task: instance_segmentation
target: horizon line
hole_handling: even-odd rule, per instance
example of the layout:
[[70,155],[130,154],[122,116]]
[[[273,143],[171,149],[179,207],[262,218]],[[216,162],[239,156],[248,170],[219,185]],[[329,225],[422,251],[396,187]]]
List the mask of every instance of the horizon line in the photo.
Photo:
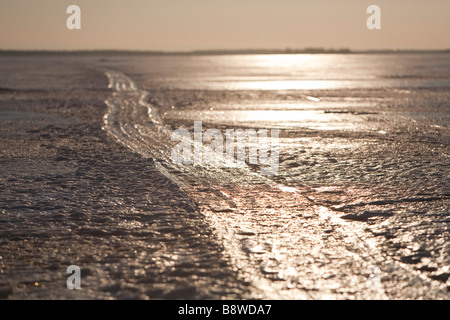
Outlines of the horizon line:
[[238,55],[251,54],[359,54],[382,53],[445,53],[450,52],[450,48],[446,49],[379,49],[357,50],[352,50],[348,48],[333,49],[319,48],[313,48],[295,49],[288,48],[284,49],[210,49],[200,50],[178,51],[154,50],[138,50],[116,49],[70,49],[66,50],[62,49],[0,49],[0,55],[9,54],[127,54],[150,55],[227,55],[234,54]]

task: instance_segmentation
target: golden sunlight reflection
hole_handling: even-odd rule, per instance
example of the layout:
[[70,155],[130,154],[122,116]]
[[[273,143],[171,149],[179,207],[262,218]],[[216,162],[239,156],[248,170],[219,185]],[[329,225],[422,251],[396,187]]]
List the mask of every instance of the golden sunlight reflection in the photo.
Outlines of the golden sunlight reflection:
[[169,121],[174,120],[181,120],[194,121],[199,120],[211,123],[225,123],[235,125],[239,123],[242,125],[248,124],[255,127],[265,126],[274,127],[301,127],[322,130],[334,130],[338,129],[342,130],[355,129],[355,125],[362,120],[352,115],[345,115],[330,113],[326,113],[322,110],[214,110],[200,111],[202,110],[178,111],[172,110],[164,113],[164,118]]
[[318,63],[323,64],[323,59],[320,59],[321,55],[301,54],[297,55],[285,54],[276,54],[274,55],[256,55],[252,56],[255,65],[262,67],[277,67],[275,68],[285,67],[298,66],[302,64],[314,64]]
[[[241,90],[311,90],[332,89],[344,86],[352,86],[354,85],[349,78],[342,78],[343,74],[339,68],[342,64],[342,57],[331,55],[318,54],[314,55],[306,54],[273,54],[269,55],[232,55],[220,57],[205,57],[200,60],[208,66],[214,66],[206,82],[199,79],[193,83],[183,83],[182,86],[189,88],[195,87],[198,88],[205,87],[209,89]],[[217,78],[215,71],[224,69],[229,71],[225,74]]]
[[242,90],[312,90],[333,88],[337,86],[337,82],[333,81],[319,80],[290,80],[288,81],[258,81],[238,82],[233,84],[234,87],[237,87]]

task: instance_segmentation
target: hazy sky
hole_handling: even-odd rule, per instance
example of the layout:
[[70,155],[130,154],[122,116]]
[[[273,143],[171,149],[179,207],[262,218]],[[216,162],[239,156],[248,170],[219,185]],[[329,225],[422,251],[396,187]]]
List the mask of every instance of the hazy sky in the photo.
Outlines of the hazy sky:
[[[0,49],[109,49],[154,50],[238,49],[258,48],[276,49],[312,47],[366,49],[450,49],[450,0],[247,0],[28,0],[0,0]],[[381,7],[381,30],[367,30],[366,25],[366,9],[371,3]],[[71,3],[81,7],[81,30],[71,31],[65,26],[68,15],[65,10]]]

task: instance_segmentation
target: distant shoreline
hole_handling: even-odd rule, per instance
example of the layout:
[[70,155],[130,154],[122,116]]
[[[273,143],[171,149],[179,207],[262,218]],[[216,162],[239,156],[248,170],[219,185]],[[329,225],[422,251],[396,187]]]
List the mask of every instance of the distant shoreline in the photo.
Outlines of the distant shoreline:
[[450,49],[436,50],[369,50],[355,51],[348,49],[333,49],[311,48],[304,49],[296,49],[274,50],[267,49],[241,50],[206,50],[184,51],[157,51],[123,50],[0,50],[0,56],[49,55],[134,55],[167,56],[190,56],[213,55],[242,55],[265,54],[405,54],[438,53],[450,53]]

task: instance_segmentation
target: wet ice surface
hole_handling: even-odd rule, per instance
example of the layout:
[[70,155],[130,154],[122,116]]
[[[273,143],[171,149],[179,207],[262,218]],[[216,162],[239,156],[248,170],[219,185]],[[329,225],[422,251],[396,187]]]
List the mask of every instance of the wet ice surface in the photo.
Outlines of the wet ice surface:
[[[313,299],[330,298],[448,298],[449,254],[449,170],[450,164],[449,135],[449,55],[427,56],[318,56],[314,57],[195,57],[109,58],[100,62],[90,58],[80,62],[107,73],[97,86],[106,88],[108,75],[113,91],[101,92],[108,106],[103,127],[118,142],[144,157],[126,179],[127,189],[137,188],[135,192],[120,193],[125,182],[114,169],[120,157],[95,161],[101,178],[86,186],[86,205],[82,217],[74,222],[86,246],[96,248],[93,254],[83,260],[92,272],[89,297],[181,298],[237,297]],[[173,165],[169,153],[175,143],[170,141],[170,131],[179,127],[193,131],[193,121],[203,121],[204,128],[280,128],[280,168],[276,176],[261,176],[258,166],[239,165],[234,168]],[[43,188],[33,197],[19,197],[13,202],[15,192],[9,193],[2,212],[10,224],[23,209],[17,203],[27,198],[38,225],[45,215],[36,198],[48,192]],[[380,288],[368,287],[368,279],[375,267],[380,269]],[[124,253],[115,254],[104,242],[114,234]],[[190,226],[201,236],[197,243],[187,232],[177,232],[177,223]],[[22,234],[13,245],[3,243],[11,251],[23,246],[29,250],[34,247],[21,241],[28,236]],[[24,260],[41,261],[40,272],[51,279],[43,259],[24,253]],[[4,268],[11,277],[15,270],[31,270],[16,262]],[[95,223],[101,211],[112,223],[103,228]],[[100,202],[94,196],[102,187],[109,192]],[[158,227],[161,223],[170,240],[166,246]],[[67,199],[55,209],[64,213],[68,210]],[[171,270],[177,274],[189,274],[187,282],[171,275]],[[79,170],[72,183],[79,185],[84,181]],[[71,98],[58,96],[62,110]],[[84,199],[80,194],[70,190],[70,199]],[[47,201],[49,207],[62,195],[58,193]],[[11,226],[3,231],[5,237],[15,234]],[[61,168],[61,176],[70,175],[70,168]],[[4,119],[17,116],[8,109]],[[84,156],[88,160],[95,151],[85,151]],[[101,133],[95,133],[101,142],[107,138]],[[147,176],[139,170],[142,166],[151,173]],[[129,165],[139,158],[130,154]],[[219,272],[202,272],[202,267]],[[30,294],[26,288],[16,294]],[[99,277],[104,285],[95,287]],[[14,186],[14,181],[5,180],[5,184]],[[41,167],[40,175],[49,170]]]
[[[245,91],[235,78],[215,87],[198,81],[185,90],[189,83],[182,83],[179,88],[154,91],[147,87],[148,102],[159,111],[159,116],[167,127],[173,129],[183,127],[192,130],[193,121],[203,120],[206,128],[281,128],[280,172],[270,179],[261,177],[254,168],[236,168],[232,170],[206,167],[172,167],[168,156],[172,146],[168,134],[149,121],[143,123],[138,111],[126,116],[119,138],[138,152],[159,158],[175,176],[187,181],[189,195],[195,199],[225,245],[233,264],[239,268],[240,275],[254,283],[256,295],[262,297],[334,297],[423,297],[423,286],[428,288],[427,296],[446,295],[446,288],[438,283],[428,284],[415,269],[428,270],[430,279],[442,278],[445,284],[448,261],[447,235],[448,193],[448,91],[434,88],[386,88],[376,86],[369,90],[362,86],[349,91],[341,89],[313,91],[269,90]],[[397,220],[420,220],[417,234],[430,233],[440,234],[439,246],[420,249],[413,263],[409,263],[408,250],[397,250],[400,246],[414,247],[414,239],[404,244],[402,232],[411,228],[411,223],[400,232]],[[367,270],[374,265],[385,271],[384,290],[376,293],[365,290]],[[440,261],[439,268],[409,267],[434,254],[434,259],[425,259],[424,263]],[[426,211],[438,209],[440,221],[436,223],[426,216]],[[399,273],[407,279],[401,286],[411,287],[399,293],[396,282]],[[133,98],[125,94],[120,98],[132,105]],[[145,115],[146,109],[142,105],[135,108]],[[162,143],[150,141],[160,134]],[[379,239],[380,234],[386,236],[386,242]],[[404,216],[409,210],[414,210],[412,215]],[[210,90],[199,90],[206,85]]]
[[[222,257],[223,247],[217,242],[190,199],[173,183],[158,172],[151,161],[123,147],[101,128],[106,108],[104,102],[112,93],[107,87],[108,82],[103,72],[71,67],[73,60],[69,58],[69,63],[63,64],[71,77],[48,78],[46,85],[52,89],[16,89],[14,80],[2,85],[7,88],[0,95],[1,114],[9,114],[1,120],[0,247],[0,297],[14,299],[175,299],[238,298],[249,297],[246,283],[238,282],[236,274]],[[34,84],[34,75],[53,74],[53,58],[48,65],[38,58],[23,78]],[[81,268],[82,290],[68,290],[66,268],[74,263]],[[10,118],[11,113],[24,116]],[[88,89],[81,89],[83,83],[88,85]],[[29,112],[36,116],[30,121]],[[24,80],[18,83],[25,86]]]

